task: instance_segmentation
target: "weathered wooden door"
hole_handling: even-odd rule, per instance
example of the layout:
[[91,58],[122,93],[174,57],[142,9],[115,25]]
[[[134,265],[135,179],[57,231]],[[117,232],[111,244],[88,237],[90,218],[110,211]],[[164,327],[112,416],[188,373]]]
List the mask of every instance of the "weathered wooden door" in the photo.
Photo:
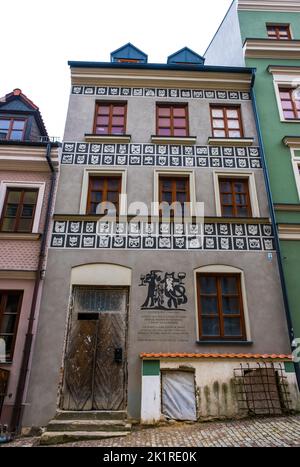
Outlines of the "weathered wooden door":
[[65,410],[121,410],[125,409],[126,369],[126,335],[128,294],[126,289],[112,288],[95,288],[75,287],[73,295],[73,304],[71,312],[71,321],[66,350],[64,372],[64,381],[61,407]]

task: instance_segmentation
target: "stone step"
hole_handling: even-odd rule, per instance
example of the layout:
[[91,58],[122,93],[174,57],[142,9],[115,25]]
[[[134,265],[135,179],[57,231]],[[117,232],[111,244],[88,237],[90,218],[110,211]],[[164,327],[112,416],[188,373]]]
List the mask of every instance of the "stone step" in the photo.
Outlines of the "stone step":
[[73,420],[82,420],[80,419],[87,420],[122,420],[126,419],[127,415],[126,411],[68,411],[58,410],[55,415],[54,419]]
[[47,428],[47,432],[69,432],[77,431],[96,432],[102,432],[106,431],[110,432],[114,432],[131,431],[131,424],[127,423],[123,420],[95,420],[83,419],[79,420],[61,419],[53,419],[48,423]]
[[96,431],[88,432],[90,431],[58,432],[51,432],[47,431],[40,437],[40,445],[63,444],[63,443],[79,441],[84,440],[94,440],[99,439],[116,437],[127,436],[131,432],[121,431],[120,432],[114,431],[111,432],[107,431]]

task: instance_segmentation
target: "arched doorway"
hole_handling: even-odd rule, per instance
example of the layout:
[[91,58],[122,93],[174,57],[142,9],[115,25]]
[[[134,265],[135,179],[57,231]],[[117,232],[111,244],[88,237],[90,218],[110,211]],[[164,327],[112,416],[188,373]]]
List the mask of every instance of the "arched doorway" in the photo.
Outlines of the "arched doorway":
[[131,284],[131,269],[120,266],[109,264],[90,264],[73,268],[71,276],[72,292],[66,349],[64,363],[64,376],[61,403],[62,410],[90,411],[95,410],[124,410],[126,406],[126,342],[129,288]]

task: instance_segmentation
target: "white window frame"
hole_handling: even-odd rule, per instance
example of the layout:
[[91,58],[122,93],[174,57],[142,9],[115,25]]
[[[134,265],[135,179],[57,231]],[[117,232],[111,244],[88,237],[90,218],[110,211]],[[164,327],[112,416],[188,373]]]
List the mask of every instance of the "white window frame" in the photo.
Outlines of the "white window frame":
[[250,200],[251,206],[252,218],[259,218],[260,216],[259,204],[258,199],[255,178],[255,173],[251,171],[247,172],[243,172],[213,171],[215,197],[216,215],[219,217],[223,217],[222,212],[220,194],[219,180],[223,178],[236,178],[240,179],[241,178],[248,179]]
[[279,87],[293,88],[297,89],[296,88],[300,86],[300,74],[292,76],[293,75],[287,75],[279,74],[281,75],[273,74],[273,82],[274,88],[280,120],[281,122],[290,123],[299,123],[300,119],[285,119],[280,96]]
[[121,184],[120,205],[120,210],[119,214],[122,216],[127,214],[127,198],[126,194],[127,184],[127,170],[113,169],[107,169],[103,168],[99,169],[93,169],[85,169],[83,173],[80,206],[80,214],[86,214],[89,183],[89,178],[92,176],[121,176]]
[[[243,309],[245,328],[246,340],[251,342],[251,334],[249,314],[246,291],[245,276],[244,271],[238,268],[232,266],[217,264],[213,265],[208,265],[199,267],[194,270],[194,282],[195,302],[196,322],[197,336],[197,340],[200,341],[201,337],[199,334],[199,318],[198,301],[197,278],[197,274],[202,273],[210,273],[233,274],[240,274]],[[219,339],[212,338],[211,340],[219,340]],[[237,343],[244,341],[237,340]],[[220,340],[220,342],[227,342]]]
[[181,176],[189,178],[190,205],[190,211],[189,216],[196,216],[196,200],[195,177],[195,173],[193,170],[167,169],[154,169],[154,188],[153,199],[154,203],[153,210],[153,216],[159,216],[159,177],[162,176],[180,177]]
[[299,174],[300,168],[300,155],[298,156],[296,155],[296,151],[300,153],[300,147],[299,149],[295,148],[290,148],[291,153],[292,157],[292,163],[295,179],[298,194],[299,202],[300,200],[300,172]]
[[[45,182],[35,183],[20,181],[4,181],[6,180],[0,182],[0,218],[2,218],[2,213],[7,190],[9,188],[30,189],[30,188],[34,189],[38,189],[38,194],[35,211],[32,229],[30,233],[39,233],[39,226],[40,222],[43,203],[45,190]],[[11,232],[17,234],[20,232]]]

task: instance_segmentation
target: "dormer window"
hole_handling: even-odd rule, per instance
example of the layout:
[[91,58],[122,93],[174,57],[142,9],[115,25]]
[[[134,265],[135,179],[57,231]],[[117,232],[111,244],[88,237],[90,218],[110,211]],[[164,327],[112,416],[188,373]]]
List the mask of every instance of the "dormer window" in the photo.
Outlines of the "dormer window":
[[26,121],[26,119],[0,117],[0,140],[7,140],[20,141],[24,140]]

